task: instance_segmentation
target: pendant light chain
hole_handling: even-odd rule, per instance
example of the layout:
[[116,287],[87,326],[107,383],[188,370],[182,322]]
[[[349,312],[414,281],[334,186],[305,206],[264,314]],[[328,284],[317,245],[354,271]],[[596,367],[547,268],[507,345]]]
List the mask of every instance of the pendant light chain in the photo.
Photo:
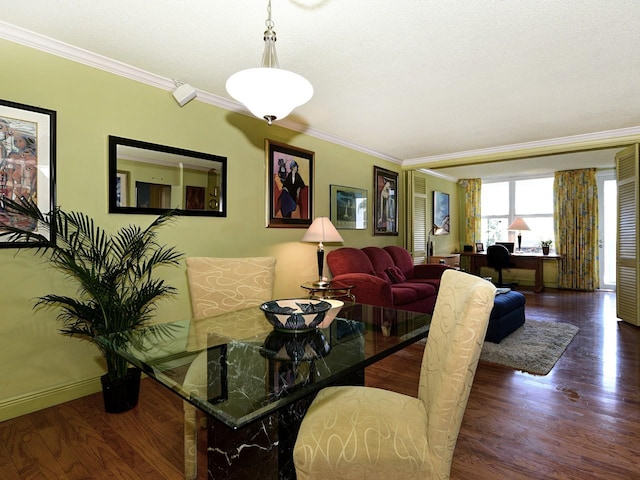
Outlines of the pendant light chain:
[[267,20],[265,22],[266,25],[268,30],[272,30],[274,26],[274,22],[272,21],[271,12],[271,0],[269,0],[267,8],[268,16]]
[[265,22],[267,29],[264,33],[263,40],[264,38],[265,45],[262,62],[262,67],[267,68],[279,68],[279,62],[275,48],[276,36],[276,32],[273,30],[274,24],[271,17],[271,0],[269,0],[267,8],[268,16],[267,20]]

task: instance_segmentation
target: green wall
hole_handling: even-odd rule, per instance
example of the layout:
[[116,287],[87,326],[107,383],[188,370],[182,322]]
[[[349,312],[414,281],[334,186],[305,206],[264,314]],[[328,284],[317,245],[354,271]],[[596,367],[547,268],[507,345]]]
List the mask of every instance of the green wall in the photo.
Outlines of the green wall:
[[[160,240],[178,247],[187,256],[273,256],[277,257],[275,297],[301,296],[300,284],[316,277],[315,245],[299,242],[305,230],[291,228],[265,229],[265,138],[315,152],[314,216],[329,216],[329,184],[336,184],[366,189],[369,195],[369,226],[372,222],[373,165],[400,172],[399,165],[338,145],[215,107],[195,100],[180,109],[169,92],[17,44],[0,39],[0,53],[13,73],[1,76],[0,83],[3,99],[57,111],[57,204],[66,210],[79,210],[95,218],[98,223],[110,231],[131,223],[147,225],[153,216],[107,214],[108,135],[113,135],[219,155],[228,157],[228,217],[222,218],[181,217],[173,225],[160,232]],[[30,250],[0,249],[2,272],[0,279],[2,318],[0,324],[0,421],[12,417],[97,391],[104,368],[97,349],[91,344],[59,334],[55,311],[33,310],[34,298],[48,293],[75,294],[74,287]],[[163,271],[163,277],[179,290],[178,298],[161,302],[158,311],[158,321],[188,318],[191,312],[184,263],[181,267]],[[341,230],[345,246],[404,245],[403,228],[401,224],[399,237],[373,236],[370,230]],[[401,200],[400,219],[405,215]]]
[[[300,283],[316,277],[315,245],[300,243],[304,229],[265,229],[266,188],[264,143],[266,138],[315,152],[314,216],[329,216],[329,183],[366,189],[372,202],[373,165],[399,171],[399,166],[372,156],[254,119],[195,101],[180,109],[169,92],[10,42],[0,40],[0,52],[16,74],[3,76],[0,81],[3,99],[54,110],[57,114],[57,204],[68,210],[78,210],[93,216],[99,224],[110,230],[132,223],[147,224],[152,216],[107,214],[107,148],[108,134],[220,155],[228,157],[228,216],[224,218],[181,217],[170,227],[161,232],[161,240],[176,245],[187,256],[254,256],[271,255],[277,258],[275,297],[287,297],[301,295]],[[48,293],[75,294],[73,286],[29,250],[0,249],[0,258],[3,264],[0,332],[0,420],[8,418],[97,391],[104,368],[97,349],[91,344],[59,334],[55,311],[33,311],[34,298]],[[160,303],[158,321],[189,317],[190,311],[185,267],[163,271],[168,282],[180,289],[178,298]],[[345,246],[404,244],[401,224],[399,237],[373,236],[370,231],[341,230]],[[373,219],[370,206],[369,225]]]

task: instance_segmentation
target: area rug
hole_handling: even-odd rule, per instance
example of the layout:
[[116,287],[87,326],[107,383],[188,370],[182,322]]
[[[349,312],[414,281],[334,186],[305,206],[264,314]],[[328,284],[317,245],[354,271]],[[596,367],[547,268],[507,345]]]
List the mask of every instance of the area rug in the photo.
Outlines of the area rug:
[[531,320],[527,320],[521,327],[505,338],[498,344],[490,342],[484,342],[480,359],[487,362],[504,365],[522,371],[538,375],[547,375],[557,362],[578,331],[578,327],[571,324]]

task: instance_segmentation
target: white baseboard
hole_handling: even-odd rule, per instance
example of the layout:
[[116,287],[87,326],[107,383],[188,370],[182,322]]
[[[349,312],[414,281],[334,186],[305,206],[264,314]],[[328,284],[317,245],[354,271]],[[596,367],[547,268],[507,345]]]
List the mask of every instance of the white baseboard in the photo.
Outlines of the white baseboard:
[[88,395],[101,391],[100,377],[94,378],[41,391],[22,396],[12,398],[0,403],[0,422],[73,400]]

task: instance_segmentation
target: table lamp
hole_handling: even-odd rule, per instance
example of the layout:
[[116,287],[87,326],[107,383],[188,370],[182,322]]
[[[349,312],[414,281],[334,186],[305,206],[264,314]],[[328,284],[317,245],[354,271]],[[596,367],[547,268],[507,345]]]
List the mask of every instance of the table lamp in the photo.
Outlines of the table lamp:
[[309,227],[301,241],[304,242],[318,242],[317,256],[319,281],[313,283],[314,286],[325,286],[329,284],[328,280],[323,275],[324,253],[324,247],[323,242],[343,242],[343,239],[328,217],[317,217]]
[[517,240],[518,238],[518,251],[522,251],[521,246],[522,239],[521,230],[531,230],[526,223],[522,218],[518,217],[508,226],[508,230],[514,231],[518,231]]

